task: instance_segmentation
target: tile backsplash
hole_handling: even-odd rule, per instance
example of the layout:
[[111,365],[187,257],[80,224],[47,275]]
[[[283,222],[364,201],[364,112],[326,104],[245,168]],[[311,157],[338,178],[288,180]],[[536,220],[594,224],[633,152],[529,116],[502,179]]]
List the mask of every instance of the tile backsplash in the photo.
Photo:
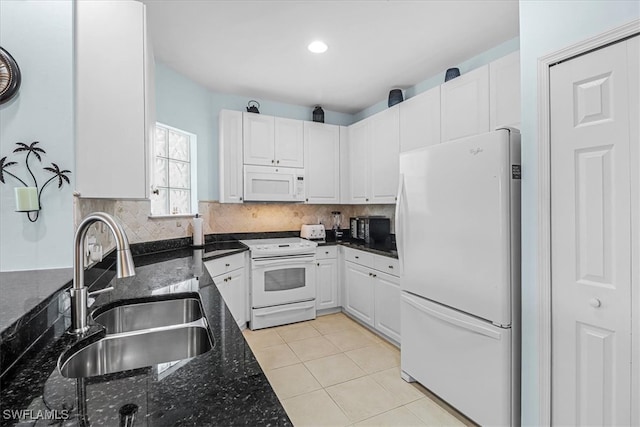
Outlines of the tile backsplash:
[[[316,224],[320,222],[330,229],[333,223],[332,211],[340,211],[342,215],[341,228],[347,228],[350,216],[381,215],[392,218],[392,233],[395,205],[311,205],[301,204],[267,203],[223,204],[216,201],[204,201],[199,203],[199,211],[203,218],[205,234],[281,231],[298,231],[303,224]],[[74,198],[74,222],[76,227],[85,216],[94,211],[102,211],[113,215],[121,220],[131,243],[138,243],[192,236],[192,217],[150,218],[150,202],[145,200],[115,200]],[[109,231],[94,225],[93,231],[90,230],[89,235],[94,234],[107,249],[113,246]]]

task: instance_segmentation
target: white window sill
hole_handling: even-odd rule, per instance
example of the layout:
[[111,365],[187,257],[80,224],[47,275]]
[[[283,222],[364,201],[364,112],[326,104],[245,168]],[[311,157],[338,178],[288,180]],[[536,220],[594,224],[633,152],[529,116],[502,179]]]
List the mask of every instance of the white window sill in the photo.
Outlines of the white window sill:
[[184,218],[194,218],[196,214],[192,214],[187,213],[183,214],[179,214],[159,215],[149,215],[148,218],[152,220],[157,219],[163,219]]

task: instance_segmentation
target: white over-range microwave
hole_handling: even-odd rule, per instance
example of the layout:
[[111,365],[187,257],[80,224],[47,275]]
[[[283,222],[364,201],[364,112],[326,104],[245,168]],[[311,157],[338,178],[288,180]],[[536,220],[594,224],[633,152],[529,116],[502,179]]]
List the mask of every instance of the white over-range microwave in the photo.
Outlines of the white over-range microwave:
[[304,169],[298,168],[276,167],[264,166],[244,165],[244,201],[267,201],[290,202],[302,202],[305,198],[305,184]]

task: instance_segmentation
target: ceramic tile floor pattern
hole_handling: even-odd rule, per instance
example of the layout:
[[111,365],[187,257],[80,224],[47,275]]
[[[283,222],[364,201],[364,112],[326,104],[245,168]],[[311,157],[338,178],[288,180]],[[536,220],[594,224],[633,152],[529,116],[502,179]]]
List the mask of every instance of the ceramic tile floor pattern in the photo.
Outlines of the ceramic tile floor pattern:
[[398,349],[341,313],[319,317],[315,320],[255,331],[245,330],[244,335],[287,413],[296,427],[307,426],[458,426],[473,425],[420,386],[407,383],[400,378],[400,353]]

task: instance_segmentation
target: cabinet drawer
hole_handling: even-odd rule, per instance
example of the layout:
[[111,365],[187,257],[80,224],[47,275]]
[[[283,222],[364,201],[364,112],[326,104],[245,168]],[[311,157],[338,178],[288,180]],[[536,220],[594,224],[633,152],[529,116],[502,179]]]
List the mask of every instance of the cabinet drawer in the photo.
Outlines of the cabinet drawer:
[[374,267],[375,269],[395,276],[399,276],[399,263],[398,259],[382,256],[375,255],[374,260]]
[[326,259],[337,258],[337,246],[324,246],[322,247],[318,247],[316,250],[316,257],[318,260],[322,259]]
[[205,265],[211,276],[213,277],[244,267],[245,257],[245,252],[229,256],[208,261],[205,262]]
[[351,262],[372,268],[374,264],[373,260],[374,256],[372,253],[367,252],[349,248],[345,248],[344,251],[345,257],[345,261]]

